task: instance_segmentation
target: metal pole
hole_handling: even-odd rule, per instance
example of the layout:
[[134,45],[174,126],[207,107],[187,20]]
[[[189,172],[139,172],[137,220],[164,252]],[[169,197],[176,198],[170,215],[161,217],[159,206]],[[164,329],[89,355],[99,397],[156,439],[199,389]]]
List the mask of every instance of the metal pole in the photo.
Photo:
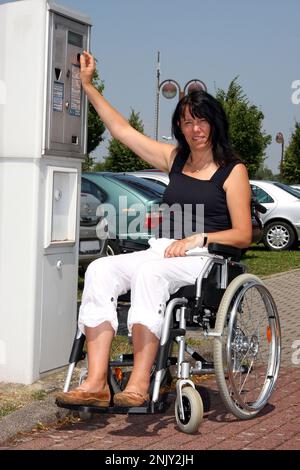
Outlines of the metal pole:
[[157,58],[157,77],[156,94],[156,98],[155,127],[155,140],[158,140],[159,119],[160,105],[160,51],[158,51]]
[[276,142],[281,144],[281,156],[279,168],[280,172],[280,175],[283,176],[283,169],[284,151],[284,137],[282,132],[278,132],[275,138]]
[[284,139],[282,139],[281,155],[280,169],[280,173],[282,177],[283,175],[283,169],[284,153]]

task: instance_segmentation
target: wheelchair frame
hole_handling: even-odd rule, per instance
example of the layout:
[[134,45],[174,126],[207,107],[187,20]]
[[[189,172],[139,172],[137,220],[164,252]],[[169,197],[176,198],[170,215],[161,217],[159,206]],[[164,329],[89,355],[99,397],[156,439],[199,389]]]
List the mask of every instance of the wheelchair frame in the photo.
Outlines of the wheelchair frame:
[[[194,286],[184,286],[172,295],[166,306],[159,349],[154,367],[155,371],[150,384],[150,401],[145,406],[133,407],[115,407],[102,408],[91,406],[68,405],[57,402],[58,406],[76,410],[82,413],[153,413],[165,411],[165,400],[160,397],[161,387],[168,374],[169,367],[176,365],[177,373],[175,413],[177,423],[182,432],[191,433],[196,432],[203,417],[203,403],[190,376],[215,373],[220,395],[227,409],[240,419],[248,419],[257,415],[266,404],[273,391],[277,380],[280,364],[280,349],[281,338],[279,316],[272,296],[260,279],[253,275],[245,273],[245,267],[240,261],[241,251],[235,248],[218,244],[209,244],[208,249],[209,253],[200,255],[207,258],[203,269]],[[208,361],[188,345],[185,338],[188,323],[203,329],[203,336],[214,339],[214,362]],[[76,363],[83,358],[84,335],[78,330],[73,344],[64,391],[68,391]],[[114,369],[122,367],[131,367],[133,363],[133,355],[120,355],[119,361],[109,361],[109,383],[113,394],[123,389],[124,385],[120,384],[114,375]],[[263,383],[257,397],[250,399],[244,398],[248,392],[245,383],[261,376]],[[260,333],[260,320],[255,325],[254,332],[247,331],[260,304],[264,311],[261,320],[266,322],[266,330]],[[264,353],[264,348],[268,354],[266,371],[261,371],[255,364],[256,359],[263,361],[260,350]],[[250,293],[251,302],[255,296],[255,313],[249,313],[250,320],[243,322],[250,301],[245,297]],[[173,341],[179,345],[177,358],[169,357]],[[195,366],[191,366],[185,359],[186,352],[195,360]]]

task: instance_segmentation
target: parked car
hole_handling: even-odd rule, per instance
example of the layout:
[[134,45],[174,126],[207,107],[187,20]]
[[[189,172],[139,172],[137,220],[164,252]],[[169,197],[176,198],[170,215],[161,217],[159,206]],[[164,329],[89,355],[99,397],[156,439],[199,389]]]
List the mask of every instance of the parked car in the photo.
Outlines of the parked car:
[[[265,208],[260,205],[258,200],[257,202],[253,197],[252,206],[252,243],[258,243],[261,241],[263,234],[263,222],[260,213],[265,212]],[[162,172],[158,170],[152,169],[154,170],[144,170],[133,172],[129,172],[125,174],[130,174],[144,179],[153,181],[158,184],[165,188],[169,183],[169,177],[167,173]]]
[[262,215],[264,227],[262,240],[267,249],[278,251],[287,250],[298,244],[300,240],[300,194],[298,190],[280,182],[271,181],[250,180],[252,192],[257,201],[267,209],[266,213]]
[[150,181],[145,181],[131,175],[117,173],[103,172],[96,172],[94,173],[83,173],[82,178],[86,186],[89,182],[97,187],[101,194],[99,199],[107,228],[106,232],[102,230],[97,235],[107,237],[106,243],[106,254],[111,255],[145,249],[148,247],[148,240],[151,236],[151,230],[158,226],[161,215],[160,211],[152,210],[161,203],[164,188]]
[[289,186],[294,189],[296,189],[299,193],[300,191],[300,184],[294,184]]
[[161,185],[165,190],[165,188],[169,183],[169,178],[168,174],[156,169],[151,169],[149,170],[143,170],[132,172],[127,172],[123,174],[126,174],[131,175],[148,180],[155,182],[155,183]]
[[82,177],[81,184],[80,211],[79,262],[79,266],[80,270],[84,270],[90,262],[98,258],[107,254],[107,240],[98,238],[96,231],[96,227],[100,222],[107,227],[107,222],[96,214],[98,206],[103,202],[104,196],[99,188],[93,183]]

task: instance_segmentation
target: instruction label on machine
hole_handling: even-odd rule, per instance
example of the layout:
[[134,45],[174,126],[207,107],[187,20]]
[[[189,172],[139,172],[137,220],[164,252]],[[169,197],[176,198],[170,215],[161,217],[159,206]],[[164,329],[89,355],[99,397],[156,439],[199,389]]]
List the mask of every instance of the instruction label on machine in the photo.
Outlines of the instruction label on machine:
[[63,106],[64,88],[64,84],[59,82],[54,82],[53,89],[53,111],[62,112],[63,110]]
[[80,73],[80,69],[79,65],[72,64],[71,85],[71,96],[69,114],[75,116],[80,116],[81,112],[81,88]]

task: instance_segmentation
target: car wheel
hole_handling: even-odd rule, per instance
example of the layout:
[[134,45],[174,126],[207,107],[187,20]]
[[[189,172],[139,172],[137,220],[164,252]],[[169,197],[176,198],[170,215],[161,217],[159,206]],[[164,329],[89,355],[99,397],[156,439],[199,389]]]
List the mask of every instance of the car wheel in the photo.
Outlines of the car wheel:
[[273,251],[281,251],[290,249],[294,245],[295,241],[295,234],[293,229],[288,223],[280,221],[274,221],[266,225],[264,229],[263,242],[266,248]]
[[106,249],[106,255],[109,256],[113,256],[121,253],[120,247],[118,241],[116,240],[108,240],[107,246]]

